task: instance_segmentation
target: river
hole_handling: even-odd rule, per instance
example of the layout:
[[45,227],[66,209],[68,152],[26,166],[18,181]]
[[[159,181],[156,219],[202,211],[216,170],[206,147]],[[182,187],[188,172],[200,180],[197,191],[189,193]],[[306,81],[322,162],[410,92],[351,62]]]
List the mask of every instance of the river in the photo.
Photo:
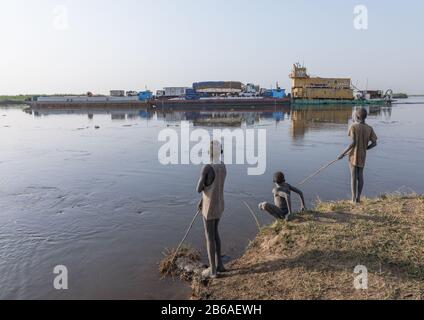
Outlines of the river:
[[[300,108],[276,108],[225,112],[198,110],[184,111],[146,110],[76,110],[25,112],[19,107],[0,107],[0,299],[184,299],[190,295],[190,287],[177,281],[160,279],[157,265],[165,248],[175,246],[181,239],[195,212],[199,195],[194,191],[201,167],[196,165],[163,166],[158,159],[158,151],[164,143],[157,140],[162,129],[179,130],[182,119],[189,121],[193,127],[211,130],[207,123],[213,117],[221,127],[249,129],[265,129],[267,133],[266,174],[258,176],[248,176],[246,165],[229,165],[226,189],[226,214],[221,224],[224,254],[231,258],[237,258],[258,232],[255,222],[241,201],[246,201],[255,209],[262,223],[269,223],[273,220],[256,209],[260,201],[272,201],[272,174],[283,169],[289,182],[295,184],[323,165],[336,158],[348,143],[347,131],[352,118],[352,108],[344,106],[319,106]],[[424,157],[424,104],[418,96],[391,107],[371,107],[368,123],[373,126],[379,138],[379,146],[370,152],[366,172],[366,196],[372,196],[390,192],[424,192],[422,165]],[[310,207],[318,199],[331,200],[350,198],[348,161],[340,161],[302,187]],[[54,268],[60,264],[68,268],[69,290],[59,291],[54,288]],[[205,254],[202,222],[198,220],[187,242]]]

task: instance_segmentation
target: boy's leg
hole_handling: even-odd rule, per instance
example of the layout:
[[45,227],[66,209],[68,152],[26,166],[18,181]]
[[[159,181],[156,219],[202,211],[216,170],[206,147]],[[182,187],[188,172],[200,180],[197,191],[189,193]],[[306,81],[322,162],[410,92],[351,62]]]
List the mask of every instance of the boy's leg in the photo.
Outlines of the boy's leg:
[[215,233],[216,253],[216,261],[217,271],[220,272],[224,272],[225,270],[225,268],[222,260],[221,241],[219,233],[219,224],[220,220],[215,220]]
[[267,212],[277,219],[285,219],[285,218],[288,213],[289,212],[285,212],[276,206],[272,204],[264,202],[260,204],[260,209],[265,211]]
[[215,258],[216,254],[216,244],[215,237],[216,239],[215,230],[215,220],[211,220],[209,221],[205,219],[204,218],[205,235],[209,261],[210,263],[210,273],[212,276],[216,276],[217,272],[216,267],[216,262]]
[[351,178],[351,182],[352,198],[352,202],[356,202],[357,201],[357,197],[358,183],[357,167],[350,164]]
[[361,196],[363,191],[364,185],[364,168],[358,167],[357,168],[358,186],[358,190],[356,202],[357,200],[358,204],[361,200]]

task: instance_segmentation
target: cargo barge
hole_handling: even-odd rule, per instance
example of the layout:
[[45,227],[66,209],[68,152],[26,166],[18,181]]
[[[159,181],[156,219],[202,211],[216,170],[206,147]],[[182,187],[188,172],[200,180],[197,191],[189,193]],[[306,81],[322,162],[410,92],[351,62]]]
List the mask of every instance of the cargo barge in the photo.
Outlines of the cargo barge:
[[190,100],[177,100],[155,99],[144,101],[118,101],[120,100],[99,102],[91,101],[84,102],[80,101],[68,102],[70,101],[26,101],[25,103],[32,109],[124,109],[162,108],[176,109],[207,108],[218,108],[230,110],[233,109],[252,109],[260,107],[286,106],[295,105],[389,105],[396,100],[376,99],[361,99],[347,100],[325,99],[299,99],[293,100],[290,98],[274,99],[270,98],[258,99],[235,99],[229,98],[227,99],[212,99]]
[[290,105],[291,101],[289,97],[282,99],[213,99],[191,100],[172,100],[158,99],[143,101],[129,101],[125,100],[103,101],[31,101],[25,102],[33,109],[102,109],[106,108],[115,109],[137,109],[149,107],[152,108],[189,108],[224,107],[228,109],[237,108],[254,108],[260,106],[273,106]]
[[209,99],[187,100],[169,99],[171,100],[162,99],[158,99],[150,101],[151,106],[155,108],[186,108],[219,107],[225,107],[229,109],[236,108],[254,108],[260,106],[272,106],[291,105],[291,98],[272,99],[274,98],[211,98]]
[[362,105],[390,105],[397,100],[379,99],[362,99],[346,100],[338,99],[340,100],[334,99],[297,99],[292,102],[293,105],[351,105],[355,106]]
[[25,102],[32,109],[106,109],[104,108],[113,109],[136,109],[145,108],[150,106],[148,102],[134,101],[136,102],[73,102],[39,102],[36,101],[32,102]]
[[287,105],[291,103],[290,98],[286,96],[285,89],[280,89],[277,83],[276,89],[265,89],[252,83],[244,84],[238,81],[207,81],[193,83],[192,87],[176,87],[172,88],[168,87],[157,91],[155,99],[149,102],[153,107],[160,108],[183,108],[221,107],[234,108],[249,107],[253,108],[266,105]]
[[148,91],[141,92],[133,96],[128,96],[122,95],[120,91],[113,90],[111,93],[116,95],[104,96],[95,96],[90,93],[84,96],[48,96],[34,97],[29,101],[25,102],[33,109],[65,109],[69,108],[76,109],[101,109],[106,107],[113,109],[132,109],[145,108],[149,106],[149,102],[152,97],[151,93]]
[[291,94],[286,95],[286,90],[281,88],[277,82],[275,88],[267,89],[252,83],[244,84],[238,81],[209,81],[193,83],[191,87],[165,87],[161,90],[157,90],[155,95],[150,91],[138,91],[111,90],[109,96],[94,95],[89,92],[85,95],[75,96],[50,96],[34,97],[26,103],[34,109],[65,109],[69,108],[92,109],[114,109],[171,108],[187,109],[194,108],[221,108],[229,110],[245,108],[252,109],[264,106],[309,105],[387,105],[393,102],[393,92],[389,89],[384,95],[383,91],[361,91],[353,86],[350,78],[331,78],[311,77],[304,66],[297,63],[293,67],[290,77],[292,81]]

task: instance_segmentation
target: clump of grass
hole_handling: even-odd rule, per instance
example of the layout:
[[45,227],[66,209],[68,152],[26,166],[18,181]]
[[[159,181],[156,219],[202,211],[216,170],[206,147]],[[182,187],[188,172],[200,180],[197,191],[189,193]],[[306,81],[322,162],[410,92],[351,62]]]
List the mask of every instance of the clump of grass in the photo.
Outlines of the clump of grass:
[[321,212],[329,212],[327,211],[334,212],[341,212],[349,210],[351,210],[353,207],[352,203],[348,201],[337,201],[323,202],[320,200],[316,203],[316,207],[315,210]]
[[175,256],[176,249],[166,249],[163,254],[164,258],[159,265],[159,271],[162,276],[165,277],[169,276],[174,277],[180,276],[184,277],[183,270],[180,270],[177,264],[179,260],[183,258],[186,263],[191,263],[195,264],[200,262],[201,258],[200,253],[196,250],[191,247],[186,245],[182,247]]

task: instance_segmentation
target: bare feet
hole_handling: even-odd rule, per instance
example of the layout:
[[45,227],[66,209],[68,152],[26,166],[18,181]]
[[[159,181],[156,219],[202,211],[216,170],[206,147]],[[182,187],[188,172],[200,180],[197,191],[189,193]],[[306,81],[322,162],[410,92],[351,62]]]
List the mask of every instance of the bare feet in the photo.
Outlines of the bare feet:
[[219,267],[217,269],[218,274],[219,273],[226,273],[228,270],[223,266]]
[[205,269],[202,273],[202,278],[205,279],[217,279],[218,277],[218,275],[216,274],[212,274],[211,269],[212,268],[209,268]]

